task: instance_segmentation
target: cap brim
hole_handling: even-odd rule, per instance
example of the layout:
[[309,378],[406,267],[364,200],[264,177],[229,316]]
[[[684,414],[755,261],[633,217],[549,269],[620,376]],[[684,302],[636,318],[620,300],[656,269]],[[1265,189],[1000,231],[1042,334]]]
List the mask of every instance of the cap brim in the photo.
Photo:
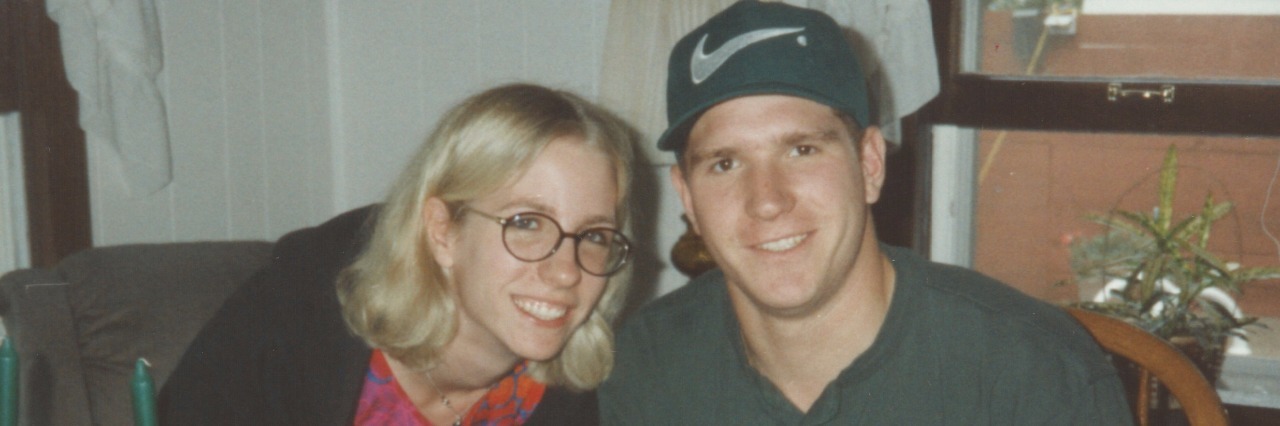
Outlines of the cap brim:
[[[732,99],[745,96],[774,94],[796,96],[820,103],[844,112],[852,117],[856,117],[856,113],[841,105],[832,98],[800,87],[775,81],[769,81],[744,86],[709,99],[693,108],[670,124],[658,140],[658,149],[665,151],[681,152],[686,142],[689,131],[703,113],[718,104]],[[864,122],[857,124],[865,126]]]

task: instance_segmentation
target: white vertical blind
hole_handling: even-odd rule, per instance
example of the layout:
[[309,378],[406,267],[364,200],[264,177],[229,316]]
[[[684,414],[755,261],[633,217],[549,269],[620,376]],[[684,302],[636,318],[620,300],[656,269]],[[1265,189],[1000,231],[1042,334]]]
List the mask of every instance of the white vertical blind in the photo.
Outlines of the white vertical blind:
[[[29,243],[27,228],[22,150],[19,112],[0,114],[0,276],[10,271],[30,266]],[[7,336],[7,331],[0,320],[0,338]]]
[[[27,226],[20,129],[17,112],[0,115],[0,274],[16,269],[30,266]],[[0,328],[0,336],[4,332]]]

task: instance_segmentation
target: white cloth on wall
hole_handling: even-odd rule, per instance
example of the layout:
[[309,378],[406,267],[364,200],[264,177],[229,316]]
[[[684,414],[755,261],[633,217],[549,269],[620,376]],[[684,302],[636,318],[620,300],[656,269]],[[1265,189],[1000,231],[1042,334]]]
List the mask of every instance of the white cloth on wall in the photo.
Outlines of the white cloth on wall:
[[[638,0],[613,0],[610,11],[601,76],[600,100],[635,125],[645,137],[645,153],[652,164],[671,164],[674,159],[671,154],[656,150],[655,142],[666,126],[665,103],[667,63],[671,48],[679,38],[731,4],[734,0],[664,1]],[[901,139],[900,118],[914,112],[939,93],[940,84],[928,0],[785,0],[789,4],[823,10],[843,26],[858,35],[853,43],[867,71],[879,121],[887,139],[895,143]]]
[[885,138],[896,143],[901,141],[902,133],[900,119],[915,112],[940,92],[940,78],[932,28],[931,14],[927,0],[809,0],[803,5],[826,12],[843,27],[857,34],[853,43],[867,73],[880,126]]
[[653,164],[669,164],[674,162],[674,156],[656,149],[656,140],[666,128],[667,122],[665,109],[667,64],[671,49],[680,38],[718,12],[732,4],[734,0],[666,1],[636,0],[613,0],[610,9],[600,83],[600,101],[629,121],[642,133],[647,160]]
[[79,107],[79,121],[89,143],[106,143],[119,161],[125,184],[132,194],[145,195],[164,188],[173,178],[165,104],[156,83],[163,64],[160,31],[154,0],[47,0],[47,12],[59,27],[59,33],[68,79],[78,93]]

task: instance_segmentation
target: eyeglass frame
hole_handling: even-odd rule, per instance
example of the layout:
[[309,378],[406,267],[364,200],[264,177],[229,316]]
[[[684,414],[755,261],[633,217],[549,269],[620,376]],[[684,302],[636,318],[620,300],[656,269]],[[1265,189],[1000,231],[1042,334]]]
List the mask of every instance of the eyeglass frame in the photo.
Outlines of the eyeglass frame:
[[[628,265],[632,254],[632,246],[630,238],[617,229],[608,227],[592,227],[581,230],[576,233],[565,232],[564,227],[556,220],[547,214],[531,211],[519,212],[506,217],[502,217],[478,210],[468,205],[463,205],[459,210],[459,216],[471,212],[497,223],[502,227],[502,237],[503,246],[513,258],[528,263],[536,263],[547,259],[556,254],[566,238],[572,239],[574,243],[574,256],[575,264],[579,269],[588,274],[599,277],[608,277],[614,275]],[[525,259],[516,254],[508,244],[506,236],[507,227],[518,216],[537,216],[545,218],[551,222],[557,229],[559,236],[549,252],[537,259]],[[582,263],[579,252],[579,246],[584,233],[595,230],[606,230],[611,232],[615,235],[615,239],[620,239],[622,244],[623,252],[621,259],[615,267],[602,274],[593,272],[587,269]]]

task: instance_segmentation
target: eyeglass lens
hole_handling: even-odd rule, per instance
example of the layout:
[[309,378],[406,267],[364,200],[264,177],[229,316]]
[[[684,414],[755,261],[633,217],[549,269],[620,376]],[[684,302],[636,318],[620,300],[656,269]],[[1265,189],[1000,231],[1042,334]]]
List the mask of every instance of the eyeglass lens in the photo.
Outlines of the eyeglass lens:
[[[536,213],[523,213],[512,216],[505,221],[503,232],[504,243],[511,254],[519,259],[532,262],[548,258],[556,251],[566,235],[558,223],[549,217]],[[626,260],[630,245],[625,236],[609,228],[590,228],[573,235],[576,261],[586,272],[600,276],[612,274],[622,267]]]

